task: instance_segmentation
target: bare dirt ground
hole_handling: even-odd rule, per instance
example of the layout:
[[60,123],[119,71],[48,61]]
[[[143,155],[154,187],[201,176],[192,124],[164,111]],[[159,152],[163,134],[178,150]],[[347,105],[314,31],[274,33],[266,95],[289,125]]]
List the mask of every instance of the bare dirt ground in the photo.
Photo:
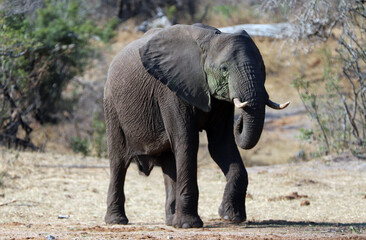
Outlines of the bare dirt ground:
[[333,158],[327,158],[306,162],[267,166],[248,167],[249,183],[247,202],[248,222],[241,224],[231,224],[218,219],[217,210],[221,200],[226,179],[215,164],[208,158],[200,158],[198,171],[200,192],[199,213],[205,223],[204,228],[183,230],[164,226],[164,189],[161,171],[156,166],[150,177],[140,176],[134,163],[129,169],[126,182],[126,210],[131,224],[124,226],[104,225],[103,219],[106,208],[106,193],[109,179],[108,160],[104,159],[47,153],[11,152],[2,148],[0,152],[0,239],[46,239],[52,236],[59,239],[235,239],[366,239],[366,161],[358,160],[349,155]]

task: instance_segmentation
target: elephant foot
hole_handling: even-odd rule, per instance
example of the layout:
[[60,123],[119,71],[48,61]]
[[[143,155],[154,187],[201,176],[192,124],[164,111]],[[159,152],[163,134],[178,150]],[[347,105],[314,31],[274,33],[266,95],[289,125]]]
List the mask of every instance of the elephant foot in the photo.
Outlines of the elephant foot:
[[182,215],[175,214],[173,220],[172,225],[176,228],[199,228],[203,226],[203,222],[202,221],[198,215],[194,216],[190,215],[186,215],[180,214]]
[[219,214],[222,219],[226,221],[228,221],[236,223],[244,222],[246,220],[246,216],[245,207],[244,205],[238,209],[239,208],[235,209],[232,204],[226,204],[222,203],[219,208]]
[[105,217],[105,223],[108,224],[117,224],[124,225],[128,224],[128,219],[127,217],[120,214],[109,214],[107,213]]

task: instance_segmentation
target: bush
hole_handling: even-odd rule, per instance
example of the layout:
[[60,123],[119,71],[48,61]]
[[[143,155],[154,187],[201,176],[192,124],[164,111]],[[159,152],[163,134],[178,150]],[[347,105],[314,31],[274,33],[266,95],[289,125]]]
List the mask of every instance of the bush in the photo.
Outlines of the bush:
[[86,138],[74,137],[71,140],[71,146],[74,152],[77,153],[81,153],[85,156],[87,156],[89,153],[89,149],[90,143],[89,139]]
[[90,58],[95,52],[91,44],[91,40],[95,35],[106,42],[115,35],[112,31],[119,23],[115,20],[110,21],[104,29],[99,28],[92,21],[88,20],[88,13],[82,9],[84,1],[68,0],[59,1],[53,0],[45,0],[43,7],[29,14],[23,14],[11,13],[4,10],[0,12],[0,58],[1,62],[0,89],[0,143],[9,145],[19,144],[26,147],[36,148],[30,142],[30,133],[32,129],[28,124],[35,119],[42,124],[46,122],[57,122],[59,111],[72,111],[72,106],[64,106],[61,92],[73,77],[83,72],[88,63]]
[[107,42],[108,42],[113,38],[116,36],[116,30],[118,26],[121,22],[118,18],[114,17],[114,18],[109,19],[107,23],[106,23],[102,29],[99,34],[101,37],[102,41]]
[[[161,10],[164,9],[166,13],[165,13],[173,23],[177,23],[178,20],[185,19],[193,20],[196,11],[198,1],[190,0],[182,0],[178,1],[174,0],[156,0],[152,1],[144,0],[122,0],[113,2],[113,4],[118,10],[118,18],[124,21],[131,18],[136,17],[142,21],[156,17]],[[107,0],[102,0],[103,3]]]
[[[366,158],[366,74],[366,40],[364,36],[366,29],[366,9],[363,1],[358,0],[322,1],[315,0],[307,1],[277,0],[270,0],[263,4],[263,9],[284,9],[283,13],[287,15],[288,21],[292,22],[295,30],[292,38],[293,42],[304,41],[311,45],[319,41],[324,42],[333,37],[339,42],[335,50],[336,56],[332,55],[330,50],[325,50],[324,54],[326,63],[324,67],[323,78],[318,81],[310,80],[305,80],[300,77],[295,80],[294,84],[305,107],[311,117],[316,123],[319,129],[312,131],[313,139],[320,143],[322,153],[338,152],[350,149],[357,157]],[[340,30],[340,34],[334,33],[334,29]]]
[[94,132],[93,133],[93,142],[92,144],[96,154],[99,157],[105,157],[107,152],[106,130],[106,127],[104,119],[100,120],[100,116],[98,116],[97,113],[94,117],[93,128]]
[[234,13],[235,15],[238,11],[238,7],[236,5],[230,6],[232,5],[217,5],[213,7],[213,11],[217,14],[221,14],[225,19],[230,18]]

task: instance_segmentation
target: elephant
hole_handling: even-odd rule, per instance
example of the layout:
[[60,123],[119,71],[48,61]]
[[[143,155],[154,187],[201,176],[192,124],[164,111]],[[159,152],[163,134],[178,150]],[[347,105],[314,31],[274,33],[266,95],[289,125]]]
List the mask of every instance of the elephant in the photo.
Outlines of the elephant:
[[[166,28],[150,30],[141,37],[128,45],[115,56],[110,65],[104,90],[104,107],[108,152],[110,164],[110,181],[108,191],[105,220],[106,224],[128,224],[128,219],[125,213],[125,204],[124,185],[127,169],[132,161],[136,162],[140,172],[148,176],[154,166],[161,166],[166,191],[165,206],[165,218],[166,225],[178,228],[187,228],[202,227],[203,223],[197,211],[199,194],[197,182],[197,153],[199,145],[199,132],[204,130],[207,134],[208,148],[210,155],[220,168],[227,179],[222,202],[219,208],[219,215],[224,221],[241,222],[246,220],[245,200],[248,182],[248,175],[237,147],[244,149],[251,149],[257,144],[263,128],[265,116],[265,105],[279,110],[286,107],[290,103],[278,104],[270,100],[265,88],[265,67],[260,52],[251,38],[244,30],[237,33],[224,33],[213,27],[202,24],[176,25]],[[235,106],[240,112],[238,119],[234,119]]]

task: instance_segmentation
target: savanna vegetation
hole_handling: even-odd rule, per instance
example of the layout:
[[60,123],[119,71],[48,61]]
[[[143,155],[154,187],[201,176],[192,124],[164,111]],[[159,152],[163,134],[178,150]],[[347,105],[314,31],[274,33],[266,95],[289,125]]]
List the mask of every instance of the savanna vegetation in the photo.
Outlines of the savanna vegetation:
[[309,115],[316,123],[316,129],[302,129],[302,135],[305,140],[320,142],[319,152],[326,155],[331,152],[339,152],[349,149],[358,157],[366,158],[365,146],[366,142],[366,83],[365,79],[366,55],[366,43],[365,39],[366,25],[366,10],[364,1],[356,0],[347,1],[343,0],[337,1],[303,1],[275,0],[263,4],[264,8],[270,12],[285,16],[288,22],[292,22],[295,30],[291,39],[297,44],[301,44],[307,51],[319,42],[325,42],[336,41],[334,48],[328,47],[321,49],[324,60],[322,77],[318,79],[302,79],[306,69],[302,69],[294,80],[293,85],[297,91]]
[[[85,155],[106,156],[106,149],[101,94],[95,102],[99,107],[87,116],[75,116],[80,109],[80,101],[85,98],[84,90],[90,87],[88,82],[80,81],[80,76],[102,62],[107,62],[105,55],[118,32],[125,30],[132,32],[144,21],[159,18],[165,14],[172,24],[202,22],[219,27],[244,23],[291,22],[294,28],[292,37],[286,40],[294,55],[305,55],[311,52],[317,52],[321,59],[322,66],[318,67],[322,73],[321,77],[305,77],[308,67],[304,64],[293,75],[293,91],[297,91],[304,106],[315,126],[299,130],[300,138],[305,141],[317,143],[318,147],[313,154],[318,155],[341,152],[350,149],[356,156],[365,157],[366,114],[365,83],[365,9],[363,1],[356,0],[348,1],[294,1],[282,0],[260,1],[205,0],[195,1],[188,0],[180,1],[169,0],[153,1],[136,0],[132,1],[114,0],[100,0],[86,1],[64,0],[10,1],[2,0],[0,4],[0,57],[1,61],[0,82],[0,143],[8,147],[18,147],[44,150],[45,145],[33,140],[37,138],[33,130],[35,125],[39,129],[52,129],[56,126],[72,125],[76,129],[71,136],[66,137],[66,145],[75,152],[79,152]],[[80,121],[86,122],[88,126],[80,130]],[[99,75],[106,75],[107,63],[103,71]],[[105,77],[100,77],[102,87]],[[269,65],[267,73],[272,70]]]
[[[366,12],[363,0],[157,0],[0,0],[0,238],[9,239],[152,239],[364,239],[366,234],[365,149],[366,120],[365,105],[366,84],[365,43],[365,24]],[[266,89],[277,102],[291,100],[291,105],[281,113],[268,111],[264,131],[256,148],[241,153],[249,174],[249,184],[246,199],[248,221],[241,224],[227,223],[218,218],[217,209],[220,205],[226,182],[225,176],[209,156],[205,134],[201,134],[197,173],[200,192],[199,212],[206,224],[203,229],[177,230],[164,225],[164,180],[159,168],[155,168],[148,177],[138,175],[137,166],[131,166],[126,178],[126,203],[131,224],[126,226],[106,225],[103,220],[106,209],[106,200],[109,176],[103,112],[103,90],[109,63],[118,51],[143,34],[138,28],[145,22],[149,23],[164,16],[173,24],[201,22],[218,27],[250,23],[273,23],[288,22],[292,24],[294,34],[287,39],[253,38],[262,54],[267,72]]]
[[0,38],[1,46],[0,50],[1,66],[0,86],[1,92],[0,99],[2,104],[0,111],[0,142],[10,147],[29,147],[33,149],[38,149],[31,141],[32,122],[36,121],[43,125],[49,123],[56,124],[64,119],[61,114],[72,113],[74,104],[77,99],[76,95],[66,98],[62,96],[63,90],[75,76],[82,73],[90,61],[91,57],[97,55],[98,47],[94,42],[100,41],[107,42],[115,35],[115,31],[118,21],[113,18],[103,26],[99,26],[89,18],[88,12],[82,7],[83,1],[58,1],[46,0],[36,9],[24,9],[24,12],[16,12],[14,3],[3,3],[3,8],[0,14]]

